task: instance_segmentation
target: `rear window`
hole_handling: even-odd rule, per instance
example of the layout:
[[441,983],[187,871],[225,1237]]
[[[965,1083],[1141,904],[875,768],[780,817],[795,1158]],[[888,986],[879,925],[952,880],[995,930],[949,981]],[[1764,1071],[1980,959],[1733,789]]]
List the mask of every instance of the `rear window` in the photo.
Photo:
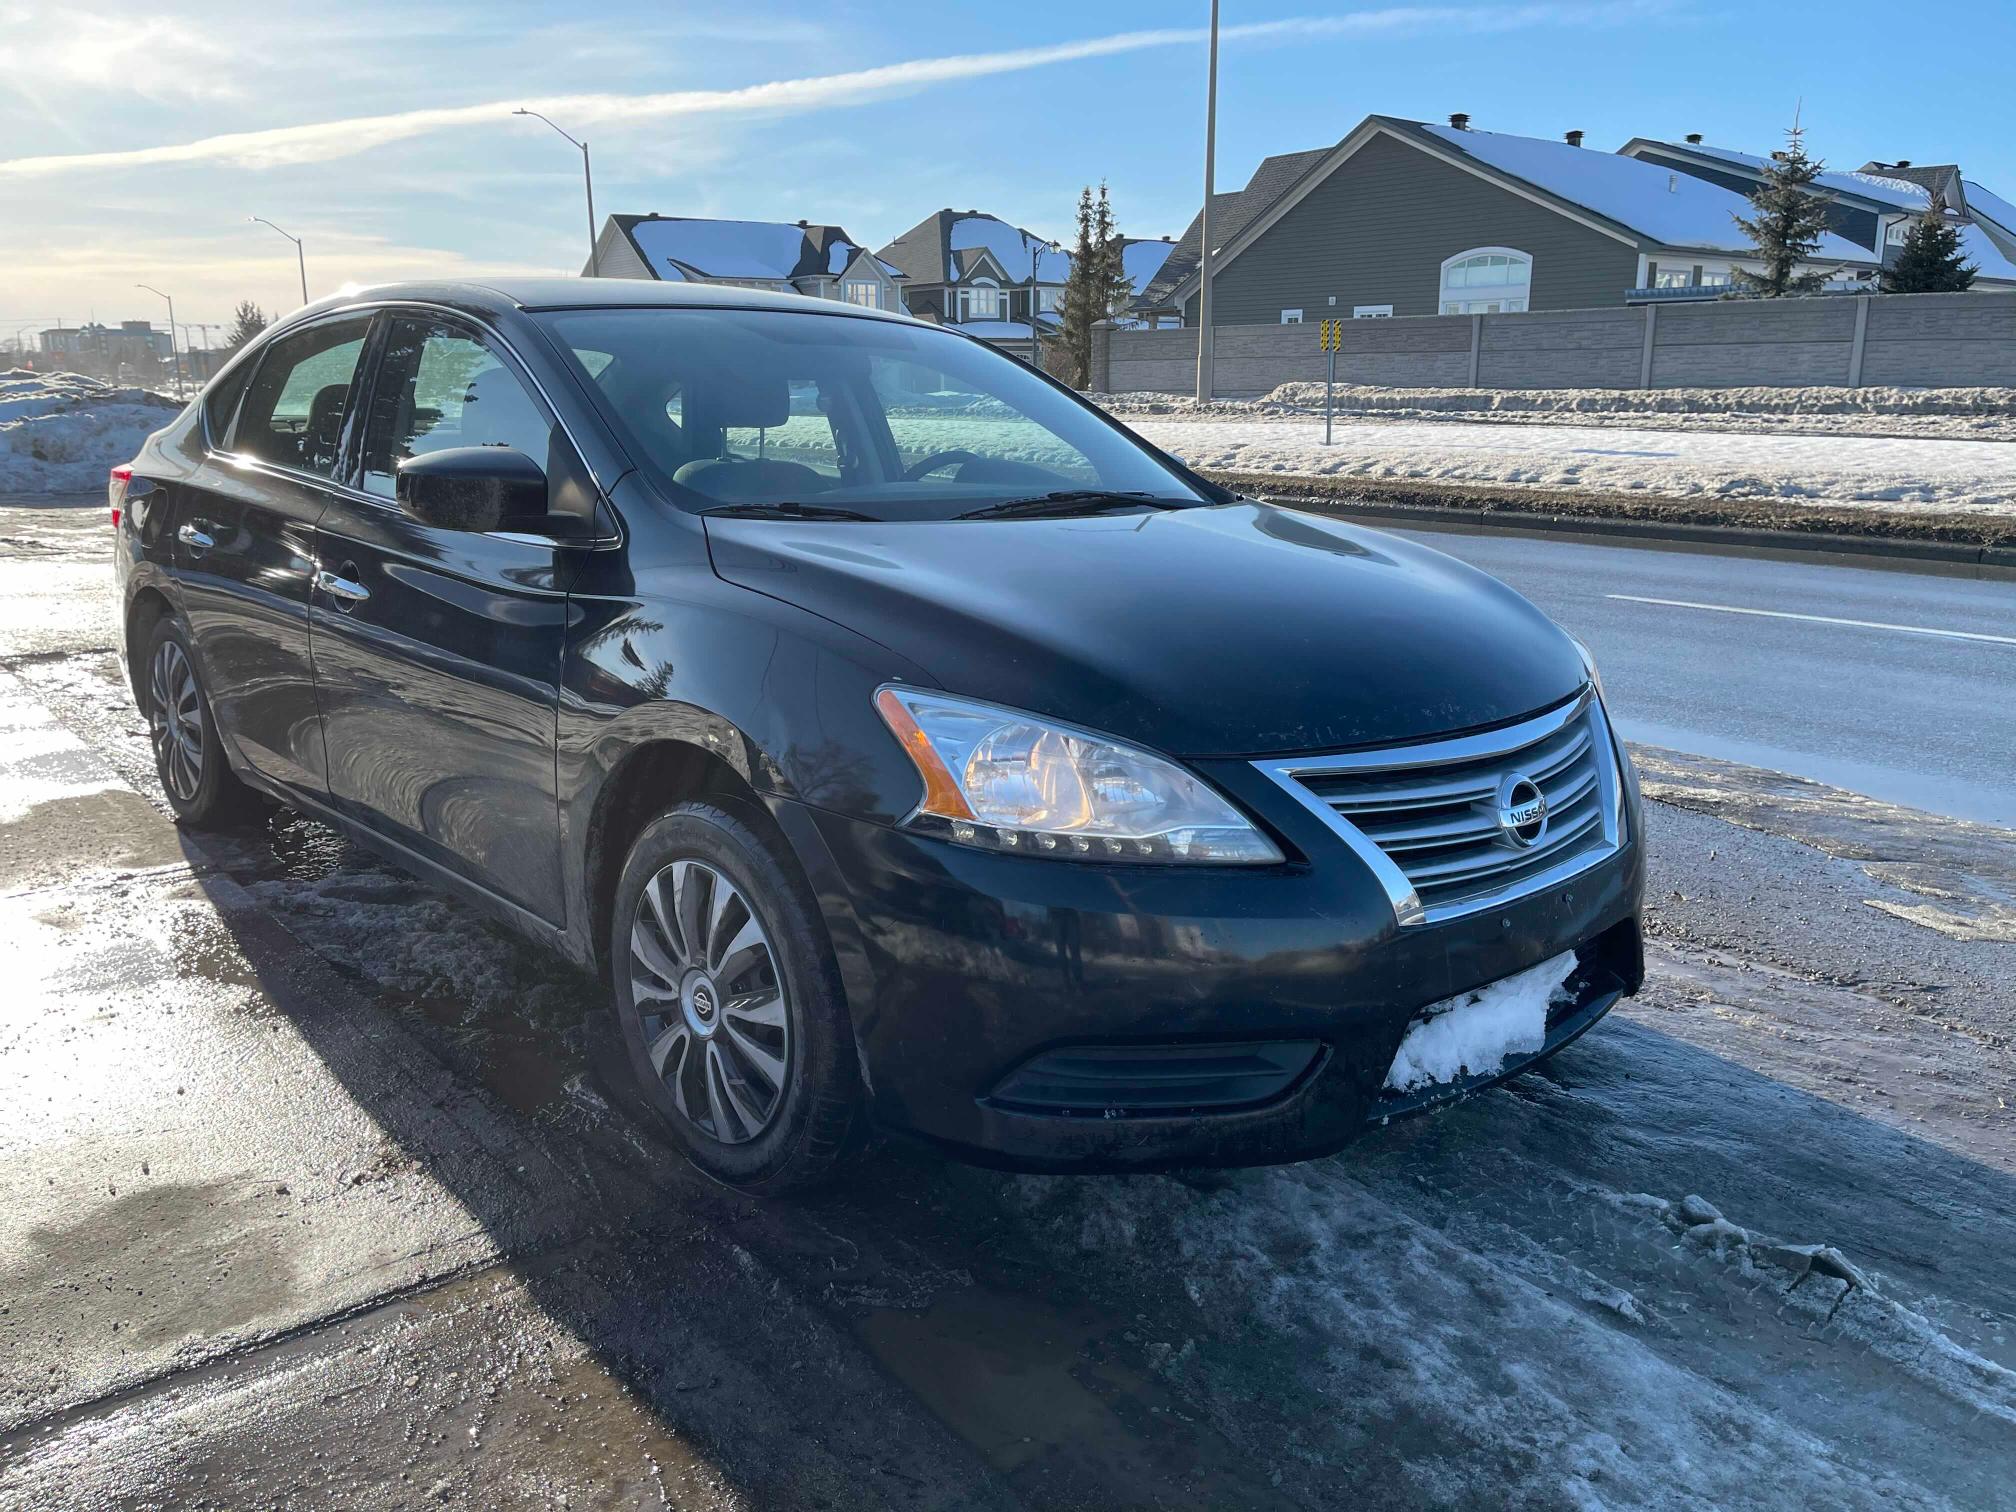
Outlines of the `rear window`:
[[332,479],[339,471],[342,433],[370,320],[368,315],[323,323],[278,339],[267,348],[245,393],[232,440],[234,449],[274,464]]

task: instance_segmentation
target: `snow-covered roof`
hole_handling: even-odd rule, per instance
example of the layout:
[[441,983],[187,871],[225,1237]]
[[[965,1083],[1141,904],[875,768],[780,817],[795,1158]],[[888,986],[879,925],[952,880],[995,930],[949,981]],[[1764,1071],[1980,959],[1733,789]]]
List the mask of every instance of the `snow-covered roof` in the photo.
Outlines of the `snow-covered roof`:
[[[1563,141],[1420,124],[1415,128],[1481,163],[1591,211],[1663,245],[1740,253],[1751,250],[1751,243],[1733,217],[1751,212],[1747,199],[1731,190],[1631,157],[1574,146]],[[1814,261],[1874,262],[1872,252],[1832,233],[1824,233],[1814,254]]]
[[790,280],[807,254],[806,229],[794,224],[751,221],[660,218],[638,220],[631,228],[632,240],[661,277],[668,266],[705,277]]
[[1962,179],[1963,189],[1970,212],[1990,219],[2006,232],[2016,235],[2016,205],[2002,198],[1971,179]]
[[1967,224],[1958,227],[1961,249],[1967,259],[1976,266],[1978,278],[2000,281],[2016,281],[2016,262],[1999,247],[1983,228],[1975,224]]
[[988,339],[1029,339],[1031,330],[1026,322],[997,321],[971,321],[960,323],[945,323],[945,328]]
[[1123,269],[1135,294],[1142,295],[1154,280],[1176,247],[1172,241],[1158,239],[1127,241],[1122,250]]
[[[947,230],[947,246],[949,253],[984,247],[1015,282],[1030,281],[1033,256],[1037,283],[1064,283],[1070,272],[1070,255],[1051,251],[1047,243],[988,214],[973,213],[953,218]],[[948,258],[947,280],[956,280],[959,270]]]
[[[1897,209],[1922,211],[1929,202],[1929,192],[1922,186],[1908,180],[1871,173],[1830,171],[1820,174],[1815,182],[1819,188],[1852,195]],[[1697,143],[1689,143],[1678,150],[1726,162],[1760,173],[1771,167],[1771,159],[1755,154]]]

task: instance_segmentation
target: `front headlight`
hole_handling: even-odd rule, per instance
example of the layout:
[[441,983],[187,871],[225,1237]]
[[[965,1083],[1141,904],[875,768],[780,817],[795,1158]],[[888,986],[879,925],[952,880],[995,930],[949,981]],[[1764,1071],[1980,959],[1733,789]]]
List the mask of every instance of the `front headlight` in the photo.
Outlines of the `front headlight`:
[[1212,788],[1166,759],[1091,733],[983,703],[908,687],[886,686],[875,694],[876,708],[920,773],[925,797],[907,824],[965,845],[1040,856],[1103,862],[1270,864],[1284,859],[1274,845]]

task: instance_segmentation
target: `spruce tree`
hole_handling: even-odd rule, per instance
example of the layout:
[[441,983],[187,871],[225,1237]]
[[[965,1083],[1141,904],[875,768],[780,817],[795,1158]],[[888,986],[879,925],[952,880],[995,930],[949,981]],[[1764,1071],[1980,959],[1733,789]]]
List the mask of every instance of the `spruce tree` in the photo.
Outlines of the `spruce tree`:
[[1970,288],[1979,269],[1965,260],[1957,227],[1946,219],[1944,200],[1935,194],[1926,212],[1913,222],[1893,261],[1881,270],[1881,291],[1889,293],[1963,292]]
[[262,332],[268,323],[268,318],[256,303],[246,300],[239,303],[234,313],[234,323],[227,337],[226,350],[234,353]]
[[1097,232],[1097,215],[1091,187],[1084,187],[1078,200],[1071,264],[1062,295],[1058,331],[1051,344],[1053,352],[1060,355],[1063,379],[1074,388],[1085,388],[1090,376],[1093,324],[1105,316],[1099,292],[1101,261]]
[[1756,215],[1733,217],[1754,244],[1756,257],[1765,264],[1762,274],[1739,268],[1733,270],[1736,293],[1776,298],[1817,292],[1829,275],[1818,271],[1797,272],[1798,264],[1810,260],[1827,228],[1826,211],[1832,197],[1812,187],[1826,165],[1807,156],[1803,146],[1803,128],[1796,125],[1788,130],[1787,147],[1773,154],[1758,188],[1749,197]]
[[1105,319],[1124,316],[1134,297],[1134,291],[1124,269],[1124,246],[1111,208],[1107,186],[1102,179],[1095,204],[1093,229],[1098,258],[1095,291],[1099,296]]

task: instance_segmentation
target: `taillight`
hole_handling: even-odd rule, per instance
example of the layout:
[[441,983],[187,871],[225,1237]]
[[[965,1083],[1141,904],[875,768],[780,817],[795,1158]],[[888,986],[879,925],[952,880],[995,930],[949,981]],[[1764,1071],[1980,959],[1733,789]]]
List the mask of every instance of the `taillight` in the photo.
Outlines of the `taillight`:
[[115,529],[120,525],[125,498],[133,478],[133,469],[130,465],[111,468],[109,477],[108,490],[111,524]]

